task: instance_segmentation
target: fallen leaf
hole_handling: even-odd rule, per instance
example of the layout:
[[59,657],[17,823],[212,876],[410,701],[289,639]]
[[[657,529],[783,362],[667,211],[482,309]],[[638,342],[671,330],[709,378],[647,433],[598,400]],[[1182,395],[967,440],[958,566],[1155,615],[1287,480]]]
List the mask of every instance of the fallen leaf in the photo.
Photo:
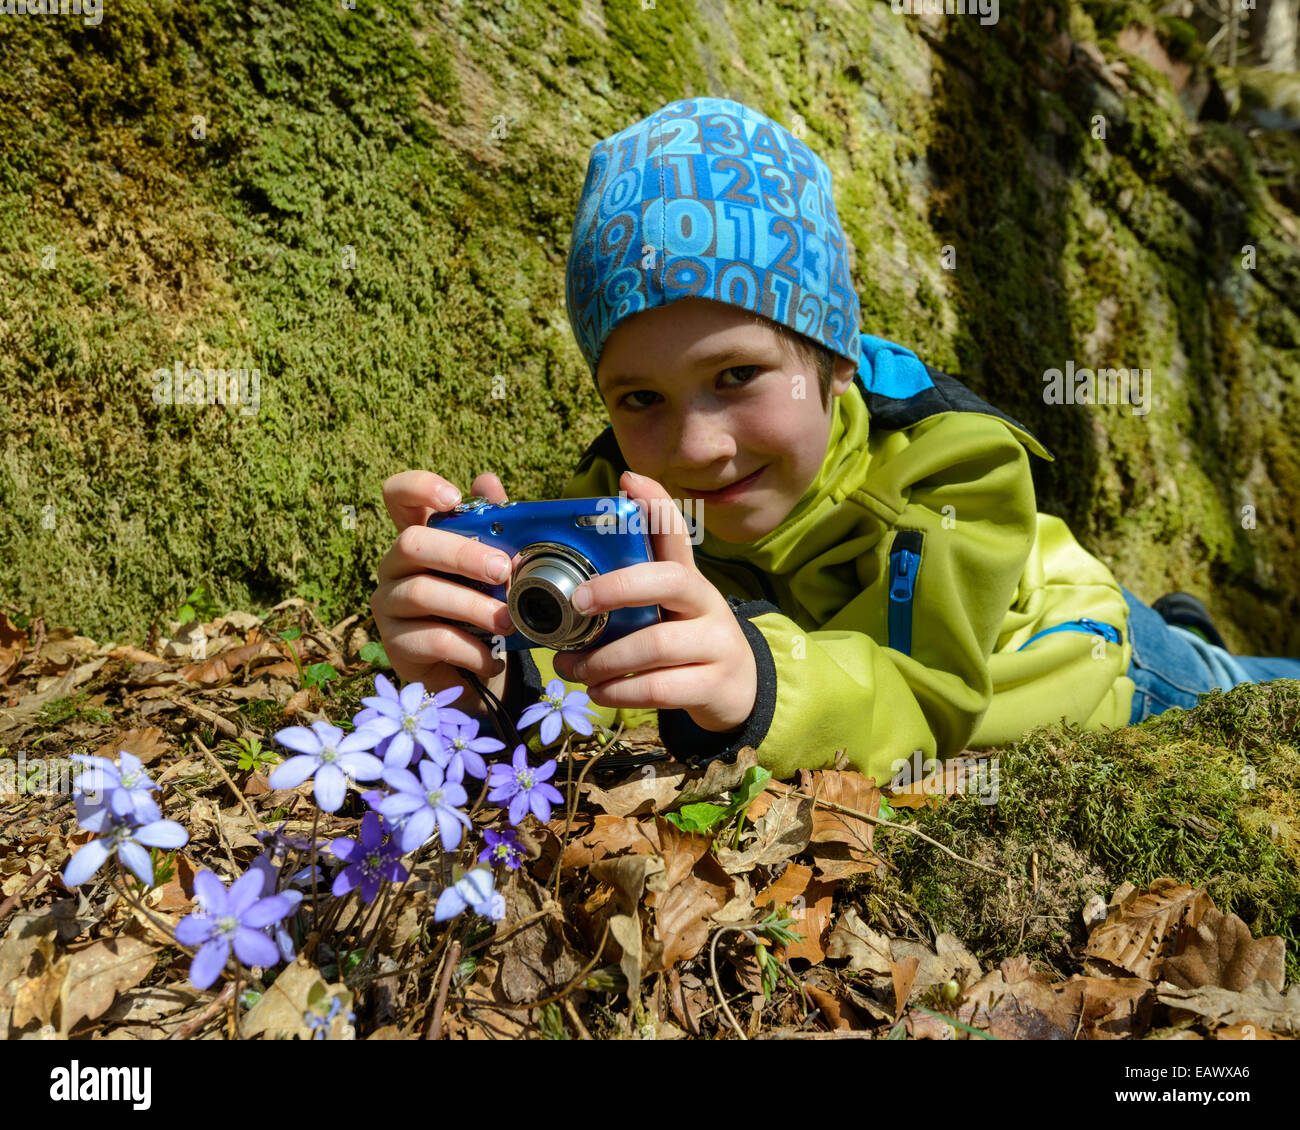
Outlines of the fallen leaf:
[[[496,927],[496,934],[499,939],[496,950],[500,963],[498,987],[505,1000],[516,1003],[540,999],[564,987],[582,969],[585,961],[566,936],[566,924],[562,915],[536,881],[520,869],[509,873],[509,877],[499,889],[505,898],[506,914]],[[540,911],[549,904],[553,911],[519,930],[516,924]]]
[[910,997],[920,963],[919,959],[913,955],[891,963],[891,972],[895,996],[895,1007],[894,1022],[898,1021]]
[[606,813],[619,817],[666,811],[677,798],[686,774],[685,767],[675,762],[659,762],[645,766],[622,781],[606,789],[591,785],[585,786],[586,799]]
[[848,972],[866,972],[880,976],[890,976],[892,967],[892,961],[889,938],[862,922],[855,908],[849,908],[839,918],[825,946],[827,956],[834,958],[849,958]]
[[1084,952],[1089,956],[1107,961],[1139,977],[1152,980],[1175,945],[1184,923],[1194,929],[1207,909],[1213,905],[1203,889],[1191,887],[1168,878],[1159,878],[1144,890],[1131,890],[1118,905],[1112,905],[1105,923],[1097,927],[1088,938]]
[[1293,1036],[1300,1035],[1300,984],[1294,984],[1284,996],[1267,981],[1257,981],[1242,992],[1210,986],[1182,990],[1165,981],[1157,985],[1157,997],[1163,1004],[1205,1017],[1211,1024],[1222,1025],[1253,1024],[1281,1034]]
[[735,883],[709,851],[711,837],[683,832],[661,818],[656,818],[665,869],[661,888],[649,888],[644,903],[654,911],[654,940],[663,948],[647,947],[646,972],[659,972],[694,956],[702,949],[709,936],[712,916],[729,902],[735,889]]
[[815,879],[811,868],[791,862],[776,882],[754,898],[755,906],[787,904],[796,922],[791,929],[803,936],[803,940],[786,947],[785,954],[787,959],[802,958],[816,965],[827,956],[821,940],[830,919],[833,892],[836,884],[820,882]]
[[[730,874],[746,873],[757,866],[773,866],[797,855],[808,846],[812,831],[812,802],[785,795],[775,795],[764,806],[753,827],[753,839],[743,851],[735,851],[719,844],[717,857],[723,868]],[[761,794],[751,807],[751,812],[756,810],[764,797],[771,794]]]
[[[618,817],[606,814],[591,815],[580,813],[575,816],[561,862],[561,871],[567,871],[587,867],[604,858],[624,854],[650,855],[658,852],[657,832],[654,825],[626,817]],[[557,846],[564,836],[565,822],[561,819],[550,821],[546,826],[556,837]],[[553,866],[553,854],[549,860],[544,852],[542,859],[544,872],[549,873]]]
[[335,996],[341,997],[341,1007],[331,1024],[328,1038],[343,1039],[347,1023],[345,1014],[351,1010],[351,994],[343,984],[326,984],[318,969],[301,956],[280,972],[274,982],[248,1013],[242,1023],[242,1033],[245,1038],[262,1035],[270,1039],[311,1039],[315,1031],[307,1021],[308,1013],[325,1014],[319,1003]]
[[111,1007],[118,993],[134,987],[153,970],[156,947],[131,936],[125,935],[98,941],[70,955],[68,970],[61,988],[60,1034],[66,1036],[81,1019],[96,1019]]
[[687,804],[713,799],[737,787],[748,769],[757,766],[757,753],[752,747],[745,747],[738,752],[734,762],[728,763],[720,759],[710,762],[701,778],[689,781],[684,785],[675,802],[675,808]]
[[1185,941],[1183,952],[1166,958],[1160,970],[1161,979],[1185,989],[1211,985],[1241,992],[1258,980],[1265,980],[1280,992],[1284,985],[1285,942],[1280,936],[1254,938],[1245,922],[1234,914],[1224,915],[1210,905]]
[[221,652],[203,662],[191,664],[177,668],[178,672],[185,681],[203,686],[214,686],[228,680],[242,667],[264,655],[273,655],[278,657],[280,653],[270,641],[263,639]]
[[42,1026],[50,1024],[65,981],[71,959],[65,955],[43,968],[41,972],[20,985],[13,994],[12,1028],[22,1030],[35,1019]]
[[822,1015],[831,1030],[849,1030],[865,1028],[861,1018],[847,1002],[841,1000],[830,992],[811,984],[807,984],[802,988]]
[[119,751],[124,750],[134,755],[147,767],[172,748],[161,728],[149,725],[143,729],[132,728],[119,733],[114,739],[95,750],[93,754],[117,762]]

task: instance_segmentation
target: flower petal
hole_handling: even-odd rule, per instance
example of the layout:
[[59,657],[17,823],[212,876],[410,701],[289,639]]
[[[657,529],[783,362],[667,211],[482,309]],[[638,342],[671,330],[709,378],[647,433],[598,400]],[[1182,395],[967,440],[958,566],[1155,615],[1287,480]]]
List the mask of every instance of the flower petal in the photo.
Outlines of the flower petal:
[[130,840],[121,840],[118,846],[118,857],[120,862],[130,869],[133,874],[147,887],[152,887],[154,879],[151,858],[146,848]]
[[245,966],[274,966],[278,961],[280,956],[278,947],[266,934],[246,926],[241,926],[236,929],[234,937],[234,949],[237,957]]
[[200,906],[205,912],[215,918],[226,915],[228,911],[228,893],[226,887],[211,870],[202,870],[196,873],[194,880],[195,893]]
[[297,900],[293,900],[282,894],[263,897],[246,909],[240,917],[243,925],[258,929],[262,929],[283,919],[295,910]]
[[367,752],[356,751],[343,753],[338,758],[337,765],[345,772],[355,780],[366,781],[373,780],[381,777],[385,767],[383,762],[378,758]]
[[213,933],[214,925],[212,918],[205,914],[199,913],[193,913],[182,919],[175,928],[175,938],[181,945],[196,947],[206,943]]
[[346,795],[347,778],[342,770],[336,764],[325,764],[315,776],[314,795],[317,805],[322,811],[332,813],[337,811],[342,805]]
[[440,895],[436,904],[433,919],[439,922],[446,921],[457,916],[465,910],[468,904],[463,896],[453,887],[447,887]]
[[274,768],[268,777],[268,783],[272,789],[286,789],[296,787],[309,778],[320,766],[319,760],[316,756],[300,755],[288,759]]
[[264,877],[258,872],[250,871],[236,879],[229,889],[226,914],[242,919],[245,913],[261,896],[264,884]]
[[436,823],[433,811],[426,806],[412,814],[401,831],[400,846],[403,854],[413,851],[427,841],[433,833]]
[[217,979],[225,965],[229,955],[229,942],[222,936],[216,936],[203,945],[192,962],[189,975],[191,983],[198,989],[206,989]]
[[142,825],[132,833],[132,838],[143,844],[164,849],[175,849],[184,846],[189,840],[189,834],[182,825],[173,820],[158,820]]
[[62,879],[65,886],[72,887],[84,883],[96,873],[106,860],[111,852],[110,841],[105,838],[98,838],[90,841],[78,849],[71,859],[63,872]]
[[288,748],[302,754],[318,755],[321,749],[321,741],[317,734],[312,730],[299,726],[293,726],[277,732],[273,736],[275,741]]

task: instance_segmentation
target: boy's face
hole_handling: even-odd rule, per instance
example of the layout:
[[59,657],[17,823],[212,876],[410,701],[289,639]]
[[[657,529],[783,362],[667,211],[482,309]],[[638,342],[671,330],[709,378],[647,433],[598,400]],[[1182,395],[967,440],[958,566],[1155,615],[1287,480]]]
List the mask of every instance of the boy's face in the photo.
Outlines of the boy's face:
[[[606,341],[595,376],[620,447],[632,471],[657,480],[673,498],[700,500],[705,527],[713,536],[732,543],[752,542],[780,525],[819,472],[828,444],[831,414],[822,404],[817,374],[790,352],[770,324],[739,308],[694,296],[638,313],[620,323]],[[843,395],[853,378],[854,364],[838,356],[830,394]]]

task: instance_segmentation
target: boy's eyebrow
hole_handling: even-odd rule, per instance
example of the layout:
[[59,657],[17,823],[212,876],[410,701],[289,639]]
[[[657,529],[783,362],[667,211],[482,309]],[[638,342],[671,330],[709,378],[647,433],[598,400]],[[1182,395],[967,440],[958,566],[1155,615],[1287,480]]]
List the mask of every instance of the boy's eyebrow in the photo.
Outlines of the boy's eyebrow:
[[[739,360],[751,359],[755,352],[752,348],[729,347],[699,358],[694,364],[695,369],[704,369]],[[608,395],[618,389],[628,385],[644,385],[650,382],[649,378],[633,375],[621,375],[610,379],[604,384],[601,390],[604,395]]]

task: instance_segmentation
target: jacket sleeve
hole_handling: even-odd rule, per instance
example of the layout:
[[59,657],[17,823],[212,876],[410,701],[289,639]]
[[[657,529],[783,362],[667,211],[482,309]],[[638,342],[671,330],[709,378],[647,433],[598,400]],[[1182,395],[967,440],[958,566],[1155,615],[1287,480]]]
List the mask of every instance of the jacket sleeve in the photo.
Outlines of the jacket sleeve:
[[[951,757],[965,748],[993,697],[988,662],[1032,545],[1036,523],[1036,502],[1026,450],[1008,430],[985,416],[974,427],[964,413],[964,425],[930,427],[899,462],[907,480],[889,489],[846,499],[888,519],[888,529],[856,562],[859,593],[816,630],[806,630],[780,610],[765,602],[732,603],[756,658],[759,683],[756,707],[743,727],[729,735],[712,734],[695,725],[684,711],[659,711],[663,744],[679,759],[698,761],[731,756],[745,744],[757,748],[759,762],[783,779],[800,769],[830,767],[841,749],[854,767],[882,784],[896,774],[895,764],[921,750],[922,759]],[[887,645],[889,638],[889,552],[897,532],[911,530],[923,536],[912,609],[911,654]],[[891,497],[904,503],[889,515]]]

